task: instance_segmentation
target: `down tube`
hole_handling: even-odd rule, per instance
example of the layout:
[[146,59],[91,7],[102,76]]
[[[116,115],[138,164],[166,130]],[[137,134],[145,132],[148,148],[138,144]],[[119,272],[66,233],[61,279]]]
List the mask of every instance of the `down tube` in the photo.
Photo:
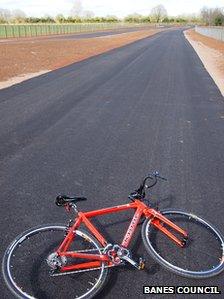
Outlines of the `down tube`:
[[123,240],[121,246],[127,248],[131,240],[136,228],[143,213],[143,211],[142,207],[139,207],[136,211],[130,224]]

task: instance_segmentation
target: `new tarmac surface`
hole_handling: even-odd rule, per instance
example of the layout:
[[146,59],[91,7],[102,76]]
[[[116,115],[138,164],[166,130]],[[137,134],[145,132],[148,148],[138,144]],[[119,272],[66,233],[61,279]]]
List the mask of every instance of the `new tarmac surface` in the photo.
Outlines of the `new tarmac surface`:
[[[110,30],[96,31],[90,32],[86,32],[70,34],[47,35],[31,37],[14,38],[0,39],[0,43],[19,43],[22,41],[30,42],[30,41],[51,40],[62,40],[60,39],[67,40],[86,39],[100,37],[109,37],[112,35],[116,35],[126,33],[133,32],[150,29],[155,29],[155,26],[139,26],[141,27],[117,28]],[[164,27],[168,28],[171,26],[161,26],[162,28]]]
[[[140,27],[122,28],[118,29],[102,31],[93,32],[87,33],[75,34],[71,34],[55,36],[53,37],[49,36],[49,38],[58,39],[82,39],[89,38],[102,37],[120,34],[125,33],[138,31],[146,29],[150,29],[150,27],[148,26],[142,26]],[[152,26],[151,29],[153,29],[156,27]]]
[[[223,213],[224,203],[224,107],[223,98],[195,52],[184,36],[181,29],[167,31],[114,50],[27,81],[0,91],[0,137],[1,243],[1,256],[11,240],[18,234],[27,228],[40,224],[58,222],[65,223],[68,218],[63,209],[57,208],[53,201],[58,193],[82,195],[87,197],[88,201],[79,204],[79,208],[83,210],[97,209],[128,202],[127,195],[138,187],[141,178],[150,171],[159,170],[161,174],[169,179],[166,183],[162,182],[152,190],[152,204],[159,203],[159,208],[177,208],[198,214],[212,222],[224,233]],[[150,298],[142,293],[143,285],[217,285],[223,293],[223,274],[213,278],[204,280],[196,280],[179,277],[159,267],[151,258],[147,258],[146,271],[139,271],[128,267],[112,271],[109,282],[98,298]],[[104,229],[114,242],[119,242],[128,223],[129,216],[123,213],[107,217],[107,222],[101,219],[101,224],[107,223]],[[132,244],[134,256],[147,255],[137,235]],[[14,298],[9,292],[1,280],[1,298],[8,299]],[[196,296],[177,296],[168,294],[155,296],[152,298],[196,298]],[[222,298],[222,295],[214,295],[214,298]]]

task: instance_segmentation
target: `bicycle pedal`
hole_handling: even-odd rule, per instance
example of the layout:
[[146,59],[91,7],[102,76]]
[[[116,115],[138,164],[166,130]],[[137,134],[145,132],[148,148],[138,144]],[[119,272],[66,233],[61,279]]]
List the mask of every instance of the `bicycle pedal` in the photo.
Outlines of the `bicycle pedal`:
[[138,265],[139,270],[143,270],[145,267],[145,259],[141,258],[139,258],[139,267]]

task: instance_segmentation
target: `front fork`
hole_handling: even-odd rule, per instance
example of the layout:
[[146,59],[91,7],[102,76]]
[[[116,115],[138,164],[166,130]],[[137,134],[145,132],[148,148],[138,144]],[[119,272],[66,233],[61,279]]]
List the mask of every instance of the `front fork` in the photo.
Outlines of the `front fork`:
[[[183,248],[184,247],[186,246],[188,238],[188,233],[184,230],[175,224],[160,213],[154,210],[151,214],[151,222],[156,228],[162,232],[170,239],[179,246]],[[175,235],[168,230],[164,225],[172,229],[181,236],[183,237],[180,239]]]

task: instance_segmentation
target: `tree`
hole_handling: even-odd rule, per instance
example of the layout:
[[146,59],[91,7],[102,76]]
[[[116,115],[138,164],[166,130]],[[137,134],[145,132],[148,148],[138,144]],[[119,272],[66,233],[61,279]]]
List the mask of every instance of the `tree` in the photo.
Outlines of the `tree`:
[[187,19],[183,17],[179,16],[181,17],[177,17],[176,20],[177,23],[187,23]]
[[205,23],[207,25],[211,25],[212,21],[212,9],[205,7],[204,6],[201,10],[201,15],[202,19]]
[[19,23],[24,22],[25,18],[26,18],[26,14],[21,10],[19,9],[15,9],[17,10],[13,10],[11,14],[11,17],[14,22]]
[[150,16],[143,16],[141,20],[143,24],[144,23],[150,23],[151,21],[151,20]]
[[75,0],[74,4],[71,10],[70,15],[74,17],[81,17],[83,13],[83,9],[82,2],[81,0]]
[[116,16],[112,15],[107,15],[106,18],[106,22],[114,23],[119,22],[119,20]]
[[221,25],[223,24],[224,12],[222,8],[211,8],[203,7],[201,11],[201,15],[203,22],[204,20],[205,25],[210,25],[208,26],[215,25]]
[[88,10],[84,10],[82,14],[83,17],[87,19],[92,19],[94,17],[94,13],[93,12]]
[[213,11],[213,20],[212,20],[214,25],[217,26],[219,26],[224,25],[224,9],[220,8],[215,8]]
[[162,22],[165,23],[169,23],[170,21],[171,20],[167,17],[163,18]]
[[0,7],[0,22],[2,23],[6,23],[10,21],[11,16],[11,12],[7,9],[1,9]]
[[63,14],[58,14],[55,18],[56,23],[61,23],[65,22],[65,16],[64,18]]
[[152,7],[151,14],[151,15],[153,18],[157,23],[163,20],[163,18],[167,16],[167,12],[164,6],[162,5],[159,5],[155,6],[153,9]]
[[141,23],[142,17],[143,16],[137,13],[133,13],[135,14],[127,15],[129,16],[125,17],[124,21],[126,22],[133,23]]
[[55,21],[50,15],[46,14],[44,15],[46,16],[42,17],[41,18],[42,23],[55,23]]

